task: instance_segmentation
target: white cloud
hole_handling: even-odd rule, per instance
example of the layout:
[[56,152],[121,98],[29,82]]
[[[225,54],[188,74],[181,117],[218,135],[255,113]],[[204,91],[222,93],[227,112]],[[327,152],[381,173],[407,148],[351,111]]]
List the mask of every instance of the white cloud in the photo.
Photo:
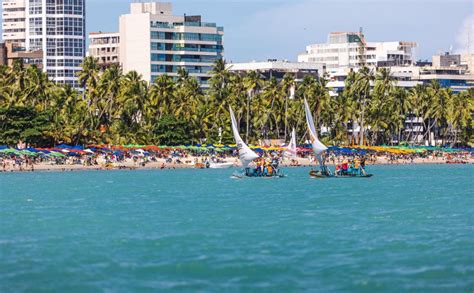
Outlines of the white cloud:
[[464,19],[462,24],[458,32],[456,39],[456,52],[459,53],[473,53],[474,51],[474,14],[470,14],[472,15],[469,15]]

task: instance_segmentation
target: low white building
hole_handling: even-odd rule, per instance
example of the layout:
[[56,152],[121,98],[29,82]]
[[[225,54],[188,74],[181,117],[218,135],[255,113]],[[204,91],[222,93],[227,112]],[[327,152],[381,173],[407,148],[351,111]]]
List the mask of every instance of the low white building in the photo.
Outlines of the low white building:
[[27,16],[26,5],[25,1],[15,0],[2,0],[2,19],[2,37],[3,41],[17,44],[25,48],[26,38],[26,21]]
[[257,62],[257,61],[241,63],[231,63],[227,64],[227,68],[230,72],[241,73],[247,73],[251,71],[258,71],[264,78],[268,79],[274,77],[278,79],[278,80],[283,78],[285,74],[292,74],[297,81],[302,80],[305,76],[310,75],[318,78],[324,74],[325,68],[323,64],[319,63],[311,63],[293,62],[287,61],[270,60],[262,62]]
[[400,41],[388,42],[366,42],[365,37],[362,33],[348,32],[333,32],[329,34],[327,43],[313,44],[306,47],[306,52],[299,55],[298,62],[306,62],[321,63],[325,64],[328,69],[345,67],[354,68],[360,67],[364,64],[369,67],[393,65],[409,65],[413,63],[414,59],[414,49],[418,45],[413,42],[404,42]]
[[99,64],[104,67],[113,64],[119,64],[120,48],[120,37],[119,33],[109,33],[97,32],[93,32],[89,34],[89,44],[88,55],[98,59]]

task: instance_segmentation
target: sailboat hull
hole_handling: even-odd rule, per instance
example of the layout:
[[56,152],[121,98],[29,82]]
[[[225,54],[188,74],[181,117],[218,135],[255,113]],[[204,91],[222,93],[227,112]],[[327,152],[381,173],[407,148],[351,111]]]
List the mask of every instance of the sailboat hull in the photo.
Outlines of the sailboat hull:
[[276,179],[283,178],[287,177],[285,175],[271,176],[263,176],[259,177],[255,176],[248,176],[244,174],[234,174],[230,177],[233,179],[253,178],[268,179]]
[[209,166],[210,169],[228,169],[233,167],[235,165],[232,163],[211,163]]
[[246,168],[246,169],[241,172],[243,173],[235,173],[230,177],[236,179],[248,178],[252,178],[271,179],[282,178],[286,177],[284,174],[279,171],[275,173],[271,174],[262,173],[258,173],[254,170],[250,168]]
[[318,179],[340,178],[369,178],[373,177],[373,174],[360,175],[358,174],[339,175],[338,176],[334,175],[325,175],[318,171],[311,171],[309,174],[311,178]]

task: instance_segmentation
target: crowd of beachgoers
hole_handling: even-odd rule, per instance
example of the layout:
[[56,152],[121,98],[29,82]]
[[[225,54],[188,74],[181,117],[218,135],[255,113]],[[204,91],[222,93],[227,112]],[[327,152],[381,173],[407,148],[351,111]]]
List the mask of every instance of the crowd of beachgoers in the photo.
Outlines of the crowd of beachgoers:
[[[53,171],[90,170],[133,169],[153,168],[158,169],[195,168],[204,168],[209,167],[209,163],[232,163],[235,167],[239,167],[238,153],[234,146],[190,146],[168,147],[144,146],[95,146],[88,148],[73,146],[61,145],[54,148],[46,149],[37,149],[33,148],[17,149],[5,147],[0,147],[0,171],[4,172],[21,171]],[[413,148],[377,147],[356,147],[350,148],[330,147],[326,156],[326,164],[331,165],[337,165],[349,160],[364,158],[368,166],[378,164],[474,164],[474,149]],[[273,147],[253,147],[263,157],[280,158],[280,166],[314,166],[318,164],[309,147],[298,147],[298,157],[288,159],[283,156],[283,148]]]

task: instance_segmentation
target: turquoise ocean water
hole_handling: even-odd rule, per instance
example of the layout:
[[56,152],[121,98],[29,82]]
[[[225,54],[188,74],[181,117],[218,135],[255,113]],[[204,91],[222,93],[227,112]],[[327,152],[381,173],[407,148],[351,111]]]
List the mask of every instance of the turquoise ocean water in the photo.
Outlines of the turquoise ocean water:
[[474,166],[389,166],[369,167],[376,177],[368,179],[338,179],[320,180],[307,178],[308,169],[286,169],[289,178],[233,180],[229,178],[233,170],[120,171],[12,174],[0,174],[0,292],[31,291],[104,291],[123,292],[144,290],[199,291],[261,291],[292,292],[296,291],[351,292],[409,291],[416,292],[474,292]]

